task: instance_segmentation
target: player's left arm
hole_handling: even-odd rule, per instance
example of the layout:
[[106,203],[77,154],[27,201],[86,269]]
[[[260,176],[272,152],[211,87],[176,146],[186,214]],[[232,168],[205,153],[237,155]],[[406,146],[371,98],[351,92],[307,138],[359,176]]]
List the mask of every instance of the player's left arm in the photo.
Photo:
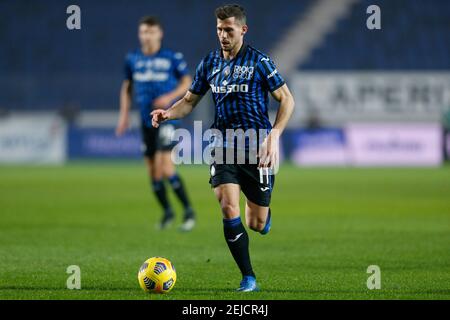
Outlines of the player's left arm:
[[278,102],[280,103],[275,122],[271,131],[264,141],[260,150],[260,167],[274,167],[278,166],[279,160],[279,140],[282,133],[286,127],[294,109],[295,103],[294,99],[287,85],[283,84],[282,86],[271,93],[272,97]]
[[189,75],[185,75],[180,78],[180,79],[178,83],[178,86],[172,91],[160,96],[154,100],[153,105],[155,109],[165,108],[169,106],[172,102],[177,100],[186,94],[192,82],[192,77]]

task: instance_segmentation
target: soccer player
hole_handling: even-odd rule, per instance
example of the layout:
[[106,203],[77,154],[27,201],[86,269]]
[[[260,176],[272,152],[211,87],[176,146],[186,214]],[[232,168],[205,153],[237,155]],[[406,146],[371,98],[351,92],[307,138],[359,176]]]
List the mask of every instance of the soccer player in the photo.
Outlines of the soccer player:
[[180,228],[183,231],[189,231],[195,226],[195,216],[182,181],[171,159],[171,151],[175,143],[171,140],[177,121],[170,121],[159,128],[154,128],[151,122],[150,111],[157,109],[164,110],[170,106],[187,92],[192,81],[182,54],[162,47],[163,29],[157,17],[147,16],[139,20],[138,35],[141,47],[127,54],[125,64],[125,78],[122,84],[120,94],[120,113],[116,131],[117,136],[122,135],[127,129],[129,125],[129,112],[132,102],[132,91],[134,95],[134,101],[140,107],[144,159],[151,179],[153,190],[164,212],[160,225],[161,230],[166,228],[174,221],[174,212],[168,200],[164,181],[166,178],[184,207],[184,221]]
[[[156,110],[152,112],[152,123],[156,128],[165,121],[181,118],[191,112],[205,93],[211,88],[216,112],[213,127],[227,137],[227,129],[256,130],[265,130],[268,134],[259,146],[257,163],[216,163],[211,164],[210,183],[220,204],[223,217],[223,230],[229,249],[243,276],[238,291],[246,292],[259,290],[251,263],[249,252],[249,237],[241,221],[239,202],[241,189],[246,198],[245,216],[247,227],[264,235],[268,233],[271,227],[271,212],[269,208],[275,175],[267,175],[268,170],[277,166],[279,155],[278,144],[280,135],[285,128],[294,108],[294,100],[287,86],[270,58],[254,48],[244,43],[243,39],[248,29],[244,9],[238,5],[226,5],[216,9],[215,13],[217,20],[217,33],[221,48],[210,53],[198,65],[193,83],[186,95],[167,110]],[[268,117],[268,92],[280,103],[273,129]],[[224,139],[224,147],[234,142]]]

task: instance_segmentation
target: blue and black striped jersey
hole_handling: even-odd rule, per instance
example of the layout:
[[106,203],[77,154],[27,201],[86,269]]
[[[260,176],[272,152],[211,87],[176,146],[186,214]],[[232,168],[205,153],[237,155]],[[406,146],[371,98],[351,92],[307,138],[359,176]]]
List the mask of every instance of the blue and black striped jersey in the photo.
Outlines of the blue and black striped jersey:
[[154,100],[158,97],[175,89],[178,85],[180,78],[189,73],[187,66],[182,53],[173,51],[169,49],[162,48],[156,53],[152,55],[146,55],[139,49],[127,54],[125,62],[125,78],[133,82],[134,101],[139,106],[143,124],[148,127],[151,127],[151,122],[150,113],[153,109],[152,105]]
[[268,131],[272,128],[268,115],[269,93],[281,87],[285,82],[277,70],[274,63],[268,56],[244,43],[236,57],[230,60],[225,60],[221,49],[213,51],[206,56],[199,64],[190,90],[193,94],[204,95],[211,87],[215,108],[215,117],[212,128],[218,129],[225,134],[225,129],[241,129],[245,131],[249,129],[264,129]]

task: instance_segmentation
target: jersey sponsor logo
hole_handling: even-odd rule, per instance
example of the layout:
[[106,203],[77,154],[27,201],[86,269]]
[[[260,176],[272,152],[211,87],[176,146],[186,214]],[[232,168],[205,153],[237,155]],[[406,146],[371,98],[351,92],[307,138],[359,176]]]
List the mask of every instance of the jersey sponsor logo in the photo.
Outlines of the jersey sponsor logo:
[[233,74],[233,78],[236,79],[250,80],[253,76],[254,72],[254,67],[244,66],[235,66],[234,69]]
[[247,93],[249,89],[247,84],[232,84],[220,86],[215,86],[214,84],[210,84],[211,88],[213,93],[236,93],[238,92]]
[[149,70],[145,72],[137,72],[133,73],[133,80],[138,82],[157,81],[167,81],[169,77],[169,73],[165,72],[154,72],[150,70]]
[[276,68],[274,71],[267,76],[267,79],[269,79],[273,77],[274,75],[278,73],[278,72]]
[[136,66],[135,64],[136,69],[144,68],[156,70],[169,70],[171,66],[171,62],[169,59],[163,58],[155,58],[151,59],[145,60],[140,60],[136,62]]

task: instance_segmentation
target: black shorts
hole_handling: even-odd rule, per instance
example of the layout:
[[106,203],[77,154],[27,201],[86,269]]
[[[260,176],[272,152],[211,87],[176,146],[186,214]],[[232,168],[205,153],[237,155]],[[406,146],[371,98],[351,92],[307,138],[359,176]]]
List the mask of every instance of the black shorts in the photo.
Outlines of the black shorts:
[[269,207],[273,188],[275,180],[275,176],[266,168],[258,168],[258,164],[218,164],[214,163],[210,165],[210,185],[214,188],[222,184],[231,183],[240,185],[242,191],[247,199],[260,206]]
[[173,135],[176,128],[176,125],[172,123],[165,123],[161,124],[159,128],[148,127],[142,124],[142,144],[141,148],[144,156],[152,158],[157,151],[171,151],[177,142],[172,140]]

